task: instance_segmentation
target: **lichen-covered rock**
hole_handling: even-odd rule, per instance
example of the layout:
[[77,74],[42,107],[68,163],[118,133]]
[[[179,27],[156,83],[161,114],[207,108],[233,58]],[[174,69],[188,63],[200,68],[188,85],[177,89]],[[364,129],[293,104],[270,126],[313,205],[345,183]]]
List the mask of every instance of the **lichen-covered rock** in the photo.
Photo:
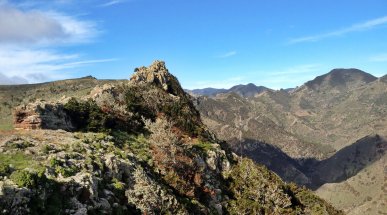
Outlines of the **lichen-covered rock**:
[[130,79],[130,83],[135,84],[153,84],[160,87],[164,90],[174,95],[178,95],[180,96],[185,94],[178,81],[177,78],[170,74],[168,70],[165,65],[165,62],[156,60],[148,67],[144,67],[136,68],[134,73]]
[[74,128],[69,117],[64,110],[62,103],[50,103],[42,101],[37,102],[28,104],[29,105],[22,105],[16,108],[15,109],[13,114],[14,116],[14,127],[18,129],[51,129],[55,130],[59,129],[68,130],[73,130]]
[[166,213],[167,211],[173,214],[188,214],[188,212],[178,201],[174,195],[164,187],[151,179],[141,167],[135,169],[133,176],[133,182],[132,188],[125,191],[125,195],[128,197],[128,202],[133,204],[147,214],[159,214]]

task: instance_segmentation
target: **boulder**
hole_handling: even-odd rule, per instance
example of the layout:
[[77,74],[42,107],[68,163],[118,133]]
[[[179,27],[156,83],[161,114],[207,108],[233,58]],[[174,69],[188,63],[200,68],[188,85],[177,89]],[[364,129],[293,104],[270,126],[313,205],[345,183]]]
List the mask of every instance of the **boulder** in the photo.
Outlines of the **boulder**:
[[74,129],[74,127],[71,122],[71,120],[64,110],[63,104],[59,103],[47,103],[43,101],[39,101],[32,103],[16,107],[13,113],[14,119],[14,127],[17,129],[51,129],[56,130],[60,129],[70,131]]

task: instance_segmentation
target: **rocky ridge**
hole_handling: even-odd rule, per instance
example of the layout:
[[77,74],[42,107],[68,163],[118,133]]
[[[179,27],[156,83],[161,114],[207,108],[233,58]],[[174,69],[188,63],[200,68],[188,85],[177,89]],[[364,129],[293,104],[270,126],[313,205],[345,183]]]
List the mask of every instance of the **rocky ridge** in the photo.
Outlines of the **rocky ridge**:
[[[262,166],[255,165],[251,160],[241,158],[231,152],[225,143],[217,139],[203,124],[188,95],[184,93],[176,78],[168,73],[163,62],[157,61],[148,68],[137,69],[129,82],[117,85],[107,85],[97,88],[86,98],[71,98],[61,105],[75,129],[70,131],[54,130],[58,127],[27,127],[35,130],[19,130],[0,133],[0,211],[4,214],[46,213],[51,214],[186,214],[342,214],[306,189],[282,182],[279,177]],[[51,119],[42,117],[56,113],[46,105],[38,104],[44,111],[33,112],[44,121]],[[32,104],[31,111],[38,107]],[[26,119],[19,115],[19,120]]]

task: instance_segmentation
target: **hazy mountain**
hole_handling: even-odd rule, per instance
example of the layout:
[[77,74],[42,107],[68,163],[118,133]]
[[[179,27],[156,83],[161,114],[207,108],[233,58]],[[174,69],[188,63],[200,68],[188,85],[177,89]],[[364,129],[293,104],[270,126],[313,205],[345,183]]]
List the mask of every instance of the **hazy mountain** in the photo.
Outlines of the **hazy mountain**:
[[242,85],[244,84],[234,86],[228,89],[205,88],[203,89],[185,90],[189,93],[195,96],[206,96],[213,97],[219,94],[224,93],[235,93],[243,97],[252,97],[256,95],[266,91],[272,90],[263,86],[257,86],[252,83],[248,83],[250,84]]
[[211,96],[214,96],[221,93],[225,93],[229,90],[225,89],[208,88],[204,88],[202,89],[187,90],[185,90],[189,93],[193,95]]

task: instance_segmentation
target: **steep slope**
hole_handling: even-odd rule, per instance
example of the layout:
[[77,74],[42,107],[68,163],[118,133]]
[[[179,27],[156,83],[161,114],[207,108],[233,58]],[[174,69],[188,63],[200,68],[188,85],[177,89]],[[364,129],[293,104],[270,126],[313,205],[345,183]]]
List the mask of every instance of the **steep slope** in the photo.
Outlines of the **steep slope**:
[[359,173],[347,180],[337,183],[327,183],[320,187],[316,192],[317,195],[332,203],[334,206],[343,210],[348,214],[354,215],[373,214],[383,214],[387,210],[386,199],[387,186],[386,173],[387,156],[385,154],[383,157],[360,171]]
[[[279,148],[285,152],[290,156],[294,158],[299,158],[312,157],[320,159],[327,157],[330,153],[334,152],[333,148],[317,143],[313,143],[303,139],[284,128],[283,122],[285,117],[290,117],[289,121],[295,116],[290,115],[286,115],[285,109],[289,108],[286,103],[286,99],[278,99],[282,103],[273,102],[272,104],[261,99],[269,95],[274,93],[268,92],[263,95],[253,98],[246,99],[235,94],[230,94],[220,95],[214,98],[199,97],[196,101],[197,107],[201,114],[202,118],[206,125],[222,139],[230,141],[236,138],[242,142],[246,139],[255,140],[262,142],[269,143]],[[286,93],[284,90],[282,93]]]
[[313,80],[306,83],[305,82],[305,86],[311,89],[316,90],[337,90],[341,91],[356,88],[368,83],[375,81],[377,78],[363,71],[356,69],[334,69],[327,74],[317,77]]
[[[251,158],[258,163],[264,164],[274,171],[285,180],[305,185],[313,189],[318,189],[318,193],[335,205],[351,213],[364,212],[370,205],[362,206],[370,192],[356,192],[357,198],[351,198],[348,194],[336,195],[341,198],[348,197],[347,202],[340,207],[340,203],[344,200],[335,197],[329,193],[331,189],[338,189],[334,192],[345,192],[343,184],[351,180],[358,181],[366,168],[370,172],[375,173],[386,149],[385,143],[379,135],[387,137],[387,84],[385,76],[378,78],[359,70],[353,69],[336,69],[326,74],[318,77],[293,90],[267,91],[254,97],[244,98],[231,93],[220,95],[210,98],[197,98],[196,104],[206,125],[220,138],[230,141],[234,151],[240,154]],[[356,190],[365,190],[368,185],[372,191],[374,185],[370,182],[357,188],[358,183],[351,185]],[[382,176],[378,175],[368,175],[372,178]],[[369,214],[376,214],[378,211],[372,210]],[[384,146],[380,149],[376,148],[378,144]],[[378,209],[383,206],[378,204]]]
[[[185,94],[176,78],[168,72],[164,62],[156,61],[151,66],[138,68],[129,82],[99,86],[94,89],[86,96],[55,101],[46,106],[43,102],[32,103],[19,109],[14,113],[19,119],[15,122],[35,123],[30,116],[42,123],[36,125],[37,130],[2,131],[0,137],[0,210],[5,214],[45,213],[50,214],[342,214],[323,200],[315,196],[308,190],[284,183],[277,175],[248,159],[238,157],[230,151],[225,143],[216,139],[201,122],[200,116],[190,99],[189,95]],[[54,115],[56,120],[69,119],[71,126],[49,123]]]
[[329,158],[320,162],[316,165],[312,166],[308,171],[312,171],[311,176],[313,183],[316,187],[320,187],[322,184],[335,182],[335,183],[344,181],[349,178],[355,175],[363,169],[370,165],[379,160],[385,155],[387,147],[387,143],[386,139],[377,135],[365,137],[346,147],[342,149]]
[[[293,133],[301,136],[314,142],[326,143],[337,149],[344,147],[349,143],[352,143],[365,136],[372,134],[387,134],[387,122],[385,116],[387,112],[387,83],[377,79],[364,85],[363,79],[367,80],[374,79],[371,77],[362,79],[354,77],[347,77],[346,84],[353,86],[343,91],[338,91],[334,88],[332,89],[326,88],[319,88],[319,90],[311,90],[305,85],[291,94],[291,113],[298,115],[301,119],[292,127]],[[358,80],[351,84],[348,82],[355,79]]]

